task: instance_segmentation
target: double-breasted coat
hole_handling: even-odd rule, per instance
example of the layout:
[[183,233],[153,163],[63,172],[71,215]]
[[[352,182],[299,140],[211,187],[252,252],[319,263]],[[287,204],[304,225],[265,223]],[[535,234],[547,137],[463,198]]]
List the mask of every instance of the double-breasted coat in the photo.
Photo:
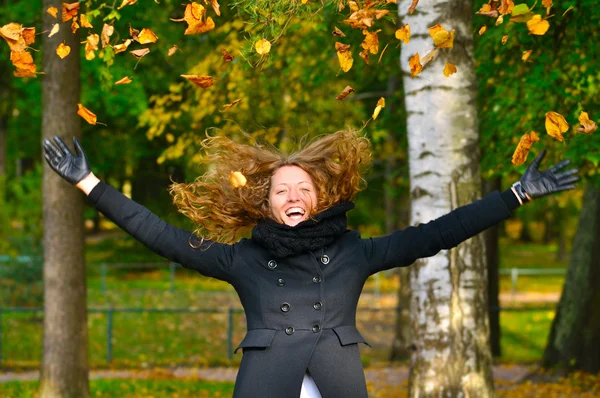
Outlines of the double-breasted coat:
[[459,208],[433,221],[404,229],[383,237],[363,239],[357,231],[348,230],[330,246],[292,257],[276,258],[252,239],[243,239],[232,245],[206,241],[200,248],[195,248],[199,242],[190,232],[173,226],[160,219],[146,208],[131,200],[102,181],[90,193],[89,198],[98,210],[154,252],[189,269],[231,283],[239,296],[247,319],[247,334],[239,346],[244,352],[236,381],[234,397],[239,398],[299,398],[303,377],[308,369],[324,398],[340,397],[351,398],[367,397],[365,378],[359,354],[358,343],[366,343],[355,325],[355,316],[360,293],[367,278],[374,273],[394,267],[411,265],[416,259],[434,255],[441,250],[451,248],[511,215],[511,210],[519,205],[511,190],[491,193],[484,198]]

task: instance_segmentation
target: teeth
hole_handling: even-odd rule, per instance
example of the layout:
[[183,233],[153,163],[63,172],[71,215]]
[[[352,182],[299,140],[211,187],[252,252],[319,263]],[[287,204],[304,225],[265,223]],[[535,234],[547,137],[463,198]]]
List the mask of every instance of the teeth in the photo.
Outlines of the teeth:
[[299,213],[300,215],[304,215],[305,213],[304,209],[297,207],[293,207],[295,208],[291,208],[286,211],[285,214],[289,216],[293,213]]

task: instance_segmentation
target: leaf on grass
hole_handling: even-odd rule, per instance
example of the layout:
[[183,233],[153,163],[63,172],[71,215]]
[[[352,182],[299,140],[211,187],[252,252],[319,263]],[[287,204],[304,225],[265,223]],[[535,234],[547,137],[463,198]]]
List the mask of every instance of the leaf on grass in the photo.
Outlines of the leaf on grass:
[[346,36],[339,28],[335,27],[334,26],[334,31],[332,33],[333,36],[342,37],[346,37]]
[[420,73],[422,71],[423,67],[420,61],[420,57],[418,51],[416,54],[412,56],[409,60],[409,64],[410,68],[411,76],[414,77]]
[[254,45],[255,49],[258,54],[263,55],[269,53],[271,48],[271,43],[266,39],[261,39],[257,41],[256,41]]
[[88,109],[81,104],[79,103],[78,105],[78,109],[77,114],[80,116],[90,124],[94,125],[97,124],[97,116]]
[[559,141],[563,141],[564,137],[561,135],[568,130],[569,126],[564,117],[558,113],[551,111],[546,113],[545,118],[545,127],[548,134]]
[[52,6],[47,9],[47,13],[51,15],[55,18],[57,18],[58,11],[59,10],[55,7]]
[[453,48],[453,41],[455,36],[455,32],[454,28],[451,32],[449,32],[439,24],[437,24],[429,28],[429,33],[433,40],[435,46],[439,48]]
[[223,110],[222,108],[221,112],[225,112],[238,103],[243,99],[237,99],[232,102],[223,106]]
[[117,85],[128,84],[132,82],[132,80],[127,76],[126,76],[121,79],[115,82],[114,84]]
[[349,44],[345,44],[340,42],[336,42],[335,47],[337,54],[339,63],[341,68],[344,72],[348,72],[351,68],[353,64],[353,59]]
[[177,45],[173,45],[168,51],[168,54],[166,54],[170,57],[171,56],[179,49]]
[[416,8],[419,0],[412,0],[412,2],[408,10],[409,15],[412,15]]
[[104,24],[101,34],[101,38],[102,48],[106,47],[109,43],[110,39],[114,32],[114,26],[106,24]]
[[97,34],[92,34],[87,37],[85,44],[85,57],[89,62],[89,60],[93,60],[95,57],[95,51],[98,50],[98,46],[100,39],[99,35]]
[[187,4],[184,13],[184,18],[180,19],[171,19],[172,21],[179,22],[184,21],[188,23],[188,27],[184,33],[186,35],[191,35],[206,32],[210,30],[214,29],[215,25],[211,17],[207,17],[206,21],[204,21],[203,17],[205,13],[206,9],[201,5],[195,2],[190,3],[192,4]]
[[456,66],[451,63],[447,62],[443,70],[444,75],[447,77],[457,72],[457,70]]
[[80,19],[81,27],[88,28],[93,28],[93,27],[89,21],[86,17],[85,14],[81,14],[80,17]]
[[60,26],[59,28],[59,23],[55,23],[57,24],[53,24],[52,28],[48,36],[48,37],[52,37],[54,35],[59,32]]
[[116,9],[119,10],[126,6],[135,4],[138,1],[136,0],[123,0],[122,4]]
[[213,85],[215,81],[213,77],[212,76],[190,75],[180,75],[192,83],[199,86],[203,88],[207,88]]
[[78,13],[80,7],[80,3],[78,2],[74,2],[76,3],[62,3],[62,22],[65,22],[75,17]]
[[137,37],[137,41],[141,44],[155,43],[158,39],[158,38],[150,29],[144,28],[143,28]]
[[528,51],[524,51],[521,58],[523,62],[527,61],[530,56],[532,52],[532,50],[526,50]]
[[355,91],[351,86],[347,85],[344,89],[336,98],[338,100],[342,100],[348,96],[351,93]]
[[229,183],[235,188],[237,188],[242,187],[246,185],[247,181],[246,177],[240,172],[238,171],[234,171],[236,172],[231,172],[229,176]]
[[223,60],[226,62],[232,62],[235,57],[229,53],[226,49],[221,49],[221,52],[223,56]]
[[530,133],[526,133],[521,137],[516,149],[515,150],[512,157],[512,164],[516,165],[520,165],[524,163],[527,158],[531,148],[534,142],[539,142],[539,137],[535,131],[531,131]]
[[56,54],[62,59],[63,59],[70,54],[71,49],[70,46],[63,44],[65,43],[60,43],[56,50]]
[[587,112],[582,111],[579,117],[579,121],[581,125],[577,130],[578,131],[586,134],[590,134],[598,128],[597,124],[593,121],[589,119],[589,116]]
[[395,31],[395,37],[399,40],[403,40],[404,44],[408,44],[410,40],[410,24],[406,24],[401,28]]
[[541,15],[537,14],[530,19],[526,23],[527,27],[531,34],[538,35],[544,35],[548,30],[550,25],[548,21],[542,19]]
[[373,113],[372,116],[373,120],[375,120],[379,114],[381,110],[385,107],[385,101],[384,97],[380,97],[380,98],[377,103]]
[[143,57],[149,53],[151,49],[145,48],[141,49],[135,50],[130,51],[130,53],[139,59]]

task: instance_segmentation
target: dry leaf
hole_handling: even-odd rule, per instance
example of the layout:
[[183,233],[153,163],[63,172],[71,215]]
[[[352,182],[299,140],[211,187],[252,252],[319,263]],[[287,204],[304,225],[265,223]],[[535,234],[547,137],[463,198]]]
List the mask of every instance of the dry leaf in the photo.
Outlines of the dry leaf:
[[17,41],[22,38],[22,33],[23,29],[22,25],[17,23],[12,22],[6,25],[5,25],[0,28],[0,33],[6,40],[10,40]]
[[498,26],[503,23],[503,17],[505,16],[501,15],[497,18],[497,19],[495,23],[495,26]]
[[499,13],[503,15],[510,14],[515,6],[513,1],[511,0],[500,0],[500,4],[498,8]]
[[439,24],[437,24],[434,26],[429,28],[430,35],[433,39],[434,45],[439,48],[453,48],[453,42],[455,35],[455,29],[449,32]]
[[332,33],[333,36],[341,37],[345,37],[346,35],[339,29],[340,28],[334,27],[334,31]]
[[381,97],[378,101],[375,109],[372,115],[373,120],[375,120],[379,114],[382,108],[383,109],[385,106],[385,101],[384,97]]
[[171,56],[179,49],[177,45],[173,45],[168,51],[168,56]]
[[420,57],[418,51],[416,54],[412,56],[409,60],[409,64],[411,73],[411,76],[414,77],[420,73],[422,71],[423,67],[420,62]]
[[558,113],[550,111],[546,113],[545,117],[545,125],[547,133],[552,137],[560,141],[564,140],[562,134],[568,130],[569,126],[564,117]]
[[589,116],[587,112],[582,111],[579,117],[579,121],[581,125],[577,130],[578,131],[586,134],[590,134],[598,128],[597,124],[593,121],[589,119]]
[[185,10],[184,14],[184,18],[180,19],[171,19],[172,21],[179,22],[184,21],[188,23],[188,27],[184,33],[185,35],[189,35],[201,33],[214,29],[215,25],[211,17],[208,17],[204,22],[203,17],[205,13],[205,8],[201,5],[195,2],[190,3],[192,4],[187,4]]
[[346,97],[351,93],[355,91],[351,86],[347,85],[344,89],[336,98],[338,100],[342,100]]
[[128,84],[132,82],[132,80],[127,76],[126,76],[121,79],[115,82],[114,84],[117,85]]
[[130,51],[130,53],[139,59],[146,55],[150,52],[150,49],[146,48],[142,48],[144,49],[141,49]]
[[235,188],[237,188],[242,187],[246,185],[247,181],[246,177],[240,172],[238,171],[234,171],[236,172],[231,172],[229,176],[229,183]]
[[128,5],[132,5],[136,3],[138,1],[136,0],[123,0],[122,4],[116,9],[119,10]]
[[79,115],[90,124],[94,125],[97,124],[97,116],[86,108],[81,104],[79,102],[78,106],[78,110],[77,114]]
[[70,54],[71,48],[63,43],[60,43],[56,50],[56,54],[62,59],[63,59]]
[[369,50],[367,49],[363,49],[359,54],[360,58],[362,58],[365,63],[368,64],[369,64]]
[[502,41],[502,45],[505,45],[508,39],[508,35],[504,35],[502,38],[501,43]]
[[24,40],[26,45],[29,45],[35,42],[35,29],[34,27],[32,28],[23,28],[22,32],[22,36]]
[[31,76],[35,76],[36,69],[36,65],[34,64],[32,55],[26,51],[21,52],[10,52],[10,59],[13,64],[21,74],[19,77]]
[[478,32],[479,35],[483,35],[487,29],[487,25],[486,27],[485,25],[481,27]]
[[499,13],[497,9],[493,9],[490,4],[484,4],[479,11],[476,12],[476,14],[482,15],[494,18],[498,18],[499,14]]
[[62,3],[62,22],[65,22],[71,19],[77,15],[80,7],[80,3],[78,2],[74,2],[76,3]]
[[158,39],[158,38],[150,29],[144,28],[143,28],[137,37],[137,41],[141,44],[155,43]]
[[548,31],[549,27],[549,22],[542,19],[541,15],[537,14],[530,19],[526,23],[527,27],[531,34],[538,35],[544,35]]
[[80,26],[77,21],[77,17],[74,17],[72,21],[71,28],[72,33],[75,34],[77,30],[78,30]]
[[378,34],[379,30],[375,32],[370,32],[366,30],[361,31],[365,37],[365,38],[361,44],[361,47],[372,54],[377,54],[378,52]]
[[532,50],[526,50],[528,51],[524,51],[522,55],[522,61],[527,61],[530,56],[532,52]]
[[232,102],[223,106],[223,110],[222,108],[221,112],[225,112],[231,108],[231,107],[235,105],[241,101],[241,99],[237,99]]
[[269,53],[271,48],[271,43],[266,39],[261,39],[255,42],[255,49],[258,54],[263,55]]
[[57,24],[53,24],[52,28],[48,37],[52,37],[55,34],[59,32],[59,23],[55,23]]
[[512,163],[515,165],[519,165],[523,164],[526,160],[528,156],[530,150],[534,142],[538,142],[539,138],[535,131],[531,131],[530,133],[526,133],[521,137],[516,149],[515,150],[512,157]]
[[420,0],[412,0],[412,2],[408,10],[409,15],[412,15],[418,4],[418,1]]
[[52,6],[47,9],[47,13],[48,13],[54,17],[55,18],[57,18],[58,11],[59,10],[55,7]]
[[345,72],[349,71],[353,64],[353,59],[349,44],[345,44],[338,42],[335,43],[335,48],[337,52],[338,60],[340,64],[341,69]]
[[423,67],[428,63],[432,61],[438,54],[440,49],[436,48],[435,49],[431,51],[425,56],[421,59],[420,58],[420,62]]
[[444,75],[447,77],[457,72],[457,68],[451,63],[447,62],[443,70]]
[[221,49],[221,52],[223,56],[223,60],[226,62],[232,62],[235,57],[230,54],[226,49]]
[[104,24],[101,34],[101,38],[102,48],[106,47],[109,43],[110,39],[114,32],[114,26],[106,24]]
[[81,14],[80,17],[80,19],[81,27],[88,28],[93,28],[93,27],[89,21],[86,17],[85,14]]
[[[217,16],[220,16],[220,6],[217,0],[209,0],[212,7]],[[206,0],[205,1],[206,3]]]
[[98,50],[98,46],[100,39],[99,35],[97,34],[92,34],[87,37],[85,44],[85,57],[89,62],[89,60],[93,60],[95,57],[95,51]]
[[130,45],[132,41],[131,39],[127,39],[124,43],[113,46],[114,51],[115,49],[115,54],[122,52],[127,50],[128,46]]
[[395,37],[399,40],[403,40],[404,44],[408,44],[410,40],[410,26],[409,24],[405,24],[402,28],[398,29],[395,33]]
[[211,76],[189,75],[180,75],[192,83],[197,85],[203,88],[206,88],[212,86],[215,82],[213,77]]
[[551,0],[542,0],[542,4],[545,8],[549,8],[550,7],[553,5],[553,1]]

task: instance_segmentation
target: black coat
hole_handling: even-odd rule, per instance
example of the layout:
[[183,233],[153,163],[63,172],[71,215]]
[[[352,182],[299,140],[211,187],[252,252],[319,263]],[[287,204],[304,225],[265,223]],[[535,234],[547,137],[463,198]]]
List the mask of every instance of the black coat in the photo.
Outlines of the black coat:
[[[244,239],[232,245],[213,243],[194,249],[189,244],[191,232],[167,224],[144,207],[129,199],[113,188],[102,182],[88,195],[98,210],[153,251],[185,267],[230,283],[239,295],[247,320],[247,334],[239,346],[244,350],[233,397],[242,398],[294,398],[299,397],[303,377],[308,369],[324,398],[343,397],[367,397],[367,390],[357,343],[366,343],[355,325],[356,308],[363,285],[370,275],[390,268],[409,265],[419,258],[433,256],[441,250],[451,248],[511,215],[511,210],[519,204],[511,191],[495,192],[482,199],[461,207],[433,221],[376,238],[361,239],[359,232],[349,230],[330,246],[318,251],[277,260],[251,239]],[[191,240],[195,247],[199,241]]]

